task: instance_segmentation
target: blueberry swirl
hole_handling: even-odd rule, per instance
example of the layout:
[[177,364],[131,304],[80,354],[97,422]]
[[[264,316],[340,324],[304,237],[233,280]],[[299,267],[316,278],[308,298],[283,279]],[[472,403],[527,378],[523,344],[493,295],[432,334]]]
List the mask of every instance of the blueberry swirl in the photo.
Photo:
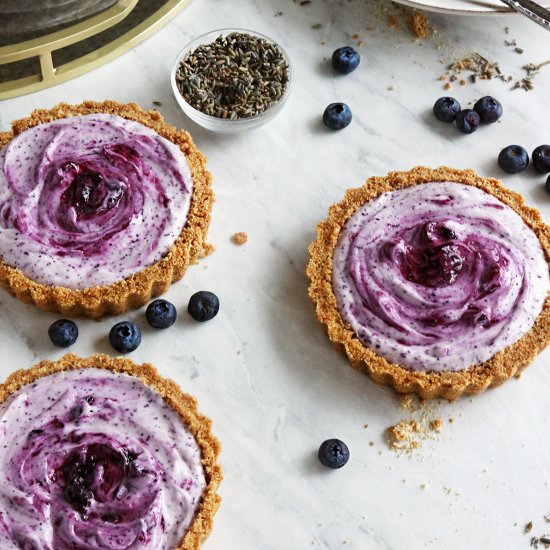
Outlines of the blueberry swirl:
[[40,283],[76,289],[112,284],[160,260],[174,243],[184,226],[188,213],[192,188],[191,175],[183,152],[175,145],[143,125],[114,115],[95,114],[62,119],[36,126],[16,136],[0,153],[0,255],[6,264],[19,268],[28,277]]
[[531,328],[545,301],[550,285],[548,265],[537,237],[517,213],[494,197],[472,186],[448,182],[422,184],[387,193],[367,203],[350,217],[341,232],[333,259],[333,286],[341,317],[350,325],[361,342],[391,362],[412,370],[435,371],[460,370],[487,360],[497,352],[514,343]]
[[0,458],[0,545],[1,549],[63,550],[67,549],[92,550],[172,550],[180,544],[192,521],[206,484],[199,447],[180,417],[154,392],[135,378],[98,369],[83,369],[47,376],[13,394],[0,408],[0,439],[3,443]]

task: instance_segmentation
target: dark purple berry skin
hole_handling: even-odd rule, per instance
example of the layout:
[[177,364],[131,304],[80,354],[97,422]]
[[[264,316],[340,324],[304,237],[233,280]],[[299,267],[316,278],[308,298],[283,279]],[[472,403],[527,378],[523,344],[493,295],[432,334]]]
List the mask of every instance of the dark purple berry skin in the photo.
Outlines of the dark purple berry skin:
[[541,173],[546,173],[550,172],[550,145],[546,144],[545,145],[541,145],[535,148],[532,154],[532,160],[535,170]]
[[458,101],[451,97],[441,97],[434,103],[433,110],[434,114],[438,120],[442,122],[449,123],[455,121],[456,115],[461,111],[461,107]]
[[191,296],[188,306],[188,312],[196,321],[203,322],[210,320],[216,316],[219,310],[220,304],[218,297],[214,293],[207,291],[200,291]]
[[335,50],[332,55],[331,61],[333,66],[336,71],[342,74],[348,74],[355,70],[360,65],[360,55],[353,47],[345,46]]
[[456,125],[459,130],[460,131],[465,134],[470,134],[474,132],[478,127],[480,123],[480,118],[478,114],[473,110],[469,109],[464,109],[457,114],[456,119]]
[[337,469],[343,467],[348,462],[350,455],[349,449],[345,443],[338,439],[330,439],[323,442],[319,448],[318,457],[322,465],[331,469]]
[[352,117],[351,109],[344,103],[332,103],[327,106],[323,114],[323,123],[329,128],[333,130],[340,130],[346,128],[351,123]]
[[515,174],[524,171],[527,167],[529,163],[529,157],[527,151],[522,147],[518,145],[510,145],[501,150],[498,157],[498,166],[504,171],[509,174]]
[[56,346],[65,348],[70,346],[76,342],[79,333],[77,325],[72,321],[68,319],[60,319],[51,324],[48,330],[48,334],[51,341]]
[[135,323],[128,321],[124,321],[118,323],[113,326],[109,334],[109,341],[112,347],[117,351],[123,353],[133,352],[141,343],[141,332],[139,328]]
[[149,304],[146,310],[146,318],[150,326],[159,329],[164,329],[173,325],[177,317],[177,312],[174,305],[166,300],[162,299],[157,299]]
[[474,105],[474,109],[480,117],[481,122],[486,124],[495,122],[502,116],[503,110],[502,106],[499,101],[491,96],[485,96],[478,100]]
[[550,192],[550,175],[549,175],[546,182],[545,187],[546,190],[549,194]]

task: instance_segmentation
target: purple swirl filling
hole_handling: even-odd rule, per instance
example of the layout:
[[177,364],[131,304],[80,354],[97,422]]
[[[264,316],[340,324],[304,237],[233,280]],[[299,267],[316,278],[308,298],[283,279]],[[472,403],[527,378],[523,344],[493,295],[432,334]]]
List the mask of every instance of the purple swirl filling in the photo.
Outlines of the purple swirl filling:
[[62,119],[34,127],[16,136],[0,153],[0,255],[5,262],[22,270],[24,274],[41,283],[77,289],[98,285],[106,285],[122,279],[160,260],[174,243],[185,223],[189,207],[192,185],[189,169],[184,155],[178,147],[143,125],[112,115],[99,114]]
[[191,523],[205,487],[205,479],[198,445],[178,415],[157,395],[135,378],[96,369],[85,369],[50,376],[20,390],[0,407],[0,434],[4,446],[0,461],[0,545],[1,549],[66,550],[70,549],[125,550],[136,549],[172,550],[180,543]]
[[515,212],[492,196],[472,186],[447,182],[423,184],[385,194],[363,206],[349,218],[340,235],[333,261],[333,286],[342,318],[351,325],[361,342],[392,362],[412,370],[459,370],[483,362],[518,339],[529,329],[540,312],[550,286],[548,266],[538,239]]

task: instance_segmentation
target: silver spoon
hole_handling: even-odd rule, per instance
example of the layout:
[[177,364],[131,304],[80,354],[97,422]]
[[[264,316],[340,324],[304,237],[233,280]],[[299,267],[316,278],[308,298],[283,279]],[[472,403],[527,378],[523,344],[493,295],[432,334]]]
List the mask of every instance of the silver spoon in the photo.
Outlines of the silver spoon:
[[550,11],[535,2],[531,0],[500,0],[504,3],[519,13],[529,18],[543,27],[547,30],[550,30]]

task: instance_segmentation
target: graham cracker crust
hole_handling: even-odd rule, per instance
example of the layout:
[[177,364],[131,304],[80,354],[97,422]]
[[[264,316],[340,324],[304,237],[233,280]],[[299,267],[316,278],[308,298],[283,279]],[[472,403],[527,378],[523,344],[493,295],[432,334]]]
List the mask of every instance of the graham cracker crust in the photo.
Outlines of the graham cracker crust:
[[194,264],[201,256],[206,239],[214,197],[211,187],[212,178],[206,167],[206,158],[195,146],[191,137],[186,131],[179,131],[164,121],[163,117],[156,110],[144,111],[135,103],[123,104],[110,100],[102,102],[87,101],[77,105],[61,103],[50,109],[34,110],[30,116],[13,122],[11,131],[0,133],[0,148],[4,147],[17,135],[32,127],[58,119],[95,113],[114,114],[126,119],[136,121],[154,130],[160,135],[178,146],[185,155],[192,175],[193,187],[190,208],[186,224],[175,243],[160,261],[124,279],[107,286],[90,287],[80,290],[74,290],[63,287],[40,284],[25,276],[20,270],[10,266],[0,260],[0,286],[25,303],[33,303],[42,310],[59,313],[69,317],[83,316],[97,318],[108,314],[117,315],[129,309],[139,308],[152,298],[165,292],[171,284],[181,278],[190,264]]
[[462,395],[474,395],[501,384],[513,376],[517,377],[550,342],[550,295],[546,300],[531,329],[516,342],[497,353],[486,362],[456,372],[413,372],[388,361],[361,343],[349,325],[343,321],[339,313],[332,285],[332,257],[341,230],[348,218],[365,203],[387,192],[427,182],[449,181],[475,186],[494,196],[517,212],[539,239],[547,261],[550,265],[550,227],[545,224],[537,210],[526,205],[522,196],[505,188],[498,180],[491,178],[482,178],[471,170],[460,170],[443,166],[435,169],[420,166],[405,172],[390,172],[386,177],[370,177],[362,187],[348,190],[342,201],[330,207],[327,219],[318,225],[316,239],[309,248],[311,258],[307,268],[307,274],[310,280],[309,295],[315,305],[316,314],[336,348],[347,355],[353,368],[368,375],[377,384],[390,386],[398,393],[414,393],[423,399],[442,398],[453,400]]

